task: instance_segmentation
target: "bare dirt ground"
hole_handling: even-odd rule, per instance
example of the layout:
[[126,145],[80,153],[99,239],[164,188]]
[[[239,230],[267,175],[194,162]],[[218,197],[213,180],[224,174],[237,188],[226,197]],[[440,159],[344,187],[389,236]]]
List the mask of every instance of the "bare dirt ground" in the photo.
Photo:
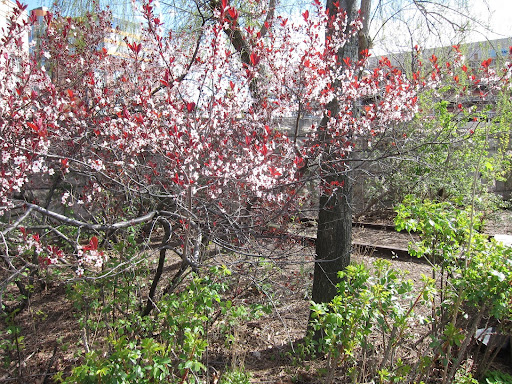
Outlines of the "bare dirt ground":
[[[239,300],[269,302],[273,309],[272,314],[240,326],[235,343],[228,349],[221,345],[213,345],[209,350],[208,365],[221,371],[226,365],[243,365],[252,375],[254,383],[316,383],[322,380],[314,373],[326,363],[322,359],[303,364],[294,363],[298,344],[305,335],[309,313],[309,298],[312,281],[314,247],[310,245],[295,248],[290,257],[276,258],[266,266],[265,284],[260,285],[258,279],[250,278],[250,283],[255,284],[257,289],[247,291]],[[31,299],[29,307],[14,319],[13,324],[20,326],[20,335],[24,338],[17,344],[4,342],[0,350],[0,383],[52,383],[52,374],[63,370],[67,371],[80,362],[75,353],[83,349],[80,332],[72,303],[66,298],[66,288],[62,285],[50,285],[42,289],[38,289]],[[357,228],[354,231],[354,240],[363,239],[368,242],[406,248],[411,235]],[[409,271],[409,278],[418,282],[422,274],[428,275],[432,272],[430,266],[409,257],[390,258],[394,268]],[[499,233],[512,234],[512,212],[504,211],[490,217],[484,231],[490,234]],[[356,247],[353,256],[354,261],[369,264],[382,255],[366,251],[360,253]],[[4,335],[9,331],[5,324],[0,324],[0,332]],[[383,222],[390,223],[389,217],[383,217]]]

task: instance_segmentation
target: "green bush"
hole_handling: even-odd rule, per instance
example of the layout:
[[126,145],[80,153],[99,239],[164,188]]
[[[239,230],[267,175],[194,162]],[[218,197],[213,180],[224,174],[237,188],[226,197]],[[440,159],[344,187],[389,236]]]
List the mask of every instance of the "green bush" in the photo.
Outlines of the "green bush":
[[[340,272],[341,281],[338,285],[339,294],[328,304],[312,304],[312,326],[315,331],[321,331],[322,336],[318,343],[318,349],[327,355],[327,382],[332,382],[337,367],[343,365],[359,377],[353,379],[359,381],[378,376],[381,382],[400,382],[411,368],[396,358],[396,351],[402,341],[411,337],[411,330],[408,325],[414,314],[415,308],[429,300],[434,291],[432,280],[425,278],[423,287],[415,293],[412,281],[405,278],[404,272],[391,268],[391,262],[384,260],[375,260],[372,270],[361,264],[354,264],[347,267],[345,271]],[[360,365],[365,356],[376,349],[370,336],[372,332],[378,334],[382,344],[378,361],[373,361],[366,372],[361,371]]]
[[[416,233],[420,240],[410,245],[410,254],[428,260],[432,268],[432,277],[424,276],[420,287],[414,285],[403,272],[393,269],[387,261],[377,260],[371,269],[361,265],[351,265],[340,273],[339,294],[328,304],[312,304],[312,329],[321,336],[318,341],[308,340],[309,345],[315,343],[318,350],[327,356],[327,383],[332,382],[339,367],[343,367],[348,380],[355,382],[373,381],[377,383],[416,383],[436,379],[445,384],[453,382],[472,383],[486,370],[494,357],[494,350],[488,347],[483,355],[476,356],[472,371],[461,375],[463,365],[472,345],[476,345],[476,329],[496,324],[506,333],[512,322],[512,248],[506,247],[477,232],[481,222],[472,211],[448,202],[423,201],[409,196],[397,209],[396,227]],[[414,351],[415,358],[406,358],[410,350]],[[426,316],[420,317],[417,313],[419,307]]]
[[220,379],[219,384],[250,384],[251,374],[247,373],[242,370],[234,370],[223,373]]
[[[238,321],[255,318],[262,313],[260,306],[249,307],[237,305],[222,299],[221,295],[227,288],[227,276],[231,272],[224,268],[212,268],[209,273],[201,277],[193,275],[181,290],[165,296],[158,301],[155,312],[150,316],[142,316],[139,304],[130,293],[134,286],[128,280],[113,287],[107,282],[101,286],[82,281],[76,285],[71,295],[80,315],[80,324],[85,328],[96,333],[109,335],[91,340],[91,351],[85,355],[83,363],[75,368],[67,379],[57,374],[57,379],[66,384],[77,383],[150,383],[169,382],[174,383],[189,382],[199,382],[206,369],[204,362],[204,355],[208,346],[208,331],[216,320],[219,330],[229,337],[229,333]],[[224,379],[226,383],[248,383],[248,376],[240,371],[234,371]],[[99,316],[91,314],[99,307],[104,313]],[[117,302],[112,301],[114,289]],[[114,309],[123,307],[122,312]]]
[[483,383],[488,384],[512,384],[512,375],[506,373],[501,371],[495,370],[490,370],[492,371],[487,371],[484,376],[484,380]]

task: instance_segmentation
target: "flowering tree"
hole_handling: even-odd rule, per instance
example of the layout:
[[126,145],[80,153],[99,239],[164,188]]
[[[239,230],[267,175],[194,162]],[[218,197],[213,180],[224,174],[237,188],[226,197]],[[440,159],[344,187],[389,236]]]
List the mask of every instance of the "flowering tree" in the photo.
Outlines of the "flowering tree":
[[[220,23],[204,29],[203,38],[192,47],[182,48],[180,36],[161,36],[159,22],[153,15],[151,5],[143,8],[149,24],[139,41],[127,41],[129,55],[125,58],[108,56],[105,49],[98,49],[108,34],[109,13],[100,12],[83,19],[62,18],[48,14],[45,18],[46,39],[39,42],[33,55],[23,52],[20,41],[29,23],[18,20],[23,7],[20,3],[2,47],[2,57],[6,67],[2,92],[2,170],[1,209],[4,220],[2,257],[14,280],[28,269],[34,274],[43,266],[73,265],[79,277],[91,269],[101,270],[112,242],[118,241],[122,231],[148,223],[147,239],[159,224],[164,228],[160,262],[163,267],[166,249],[172,249],[183,258],[183,268],[201,263],[201,245],[213,241],[229,246],[234,241],[241,243],[274,215],[267,213],[267,205],[285,201],[284,193],[272,193],[274,189],[293,180],[295,155],[291,156],[287,139],[269,127],[273,112],[281,106],[262,108],[251,105],[245,88],[254,75],[254,68],[244,68],[233,61],[222,37]],[[258,209],[249,206],[254,199],[261,200]]]
[[[2,154],[0,169],[1,256],[6,275],[0,294],[11,284],[16,284],[25,299],[9,306],[2,302],[2,310],[13,311],[25,305],[31,284],[43,268],[71,271],[75,278],[109,277],[145,256],[142,252],[128,253],[119,243],[131,247],[159,239],[160,258],[144,313],[151,311],[169,250],[182,258],[177,273],[162,292],[172,291],[187,268],[196,269],[207,262],[212,243],[229,250],[254,254],[252,240],[270,233],[269,223],[284,229],[290,216],[306,204],[314,205],[301,191],[306,180],[319,180],[322,196],[320,202],[319,243],[329,244],[325,252],[318,248],[317,276],[323,276],[320,291],[328,290],[338,270],[349,261],[334,251],[342,246],[347,255],[351,237],[333,238],[339,228],[328,223],[351,224],[349,209],[339,221],[339,203],[350,206],[347,196],[351,154],[359,137],[371,137],[415,116],[418,88],[432,85],[415,78],[410,80],[384,59],[372,72],[363,72],[368,57],[364,50],[358,57],[346,57],[343,50],[364,26],[359,18],[348,15],[340,4],[332,2],[326,11],[317,0],[314,12],[305,11],[298,25],[283,17],[267,14],[260,30],[240,24],[238,10],[227,1],[211,2],[212,17],[204,21],[198,36],[191,41],[184,35],[166,31],[149,0],[142,9],[145,21],[141,35],[125,40],[126,53],[112,56],[102,46],[112,33],[107,10],[76,19],[47,14],[41,27],[45,36],[27,53],[23,48],[23,36],[36,19],[22,19],[23,5],[19,4],[1,41],[0,121]],[[307,114],[318,116],[322,123],[313,126],[304,140],[276,129],[282,116]],[[327,258],[333,262],[326,272]]]

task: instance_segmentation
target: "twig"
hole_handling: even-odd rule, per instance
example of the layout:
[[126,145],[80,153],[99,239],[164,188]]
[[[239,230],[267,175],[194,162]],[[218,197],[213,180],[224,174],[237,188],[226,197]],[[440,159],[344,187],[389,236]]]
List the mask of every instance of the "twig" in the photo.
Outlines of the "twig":
[[57,351],[58,346],[57,343],[54,347],[52,356],[49,361],[47,368],[44,375],[44,379],[42,383],[43,384],[49,384],[50,370],[54,363]]

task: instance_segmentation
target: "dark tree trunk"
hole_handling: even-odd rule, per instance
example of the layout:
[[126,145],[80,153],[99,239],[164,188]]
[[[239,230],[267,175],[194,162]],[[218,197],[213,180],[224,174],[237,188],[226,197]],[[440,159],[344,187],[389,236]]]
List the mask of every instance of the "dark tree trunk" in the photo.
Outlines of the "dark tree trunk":
[[[312,296],[312,300],[318,303],[325,303],[331,301],[337,293],[336,286],[338,280],[338,272],[344,269],[350,263],[351,251],[352,216],[352,185],[348,168],[344,170],[332,168],[329,163],[341,159],[332,159],[327,155],[321,167],[322,176],[319,206],[319,211],[316,248],[316,255]],[[353,60],[358,60],[359,48],[366,49],[367,45],[366,40],[356,36],[343,47],[338,54],[338,62],[342,65],[344,57],[349,57]],[[360,2],[356,0],[340,0],[339,7],[346,10],[349,18],[349,25],[357,13],[357,9]],[[327,107],[332,117],[337,115],[339,106],[337,100],[332,100]],[[326,193],[322,185],[327,186],[333,181],[337,181],[340,186],[334,193]],[[336,0],[326,0],[326,7],[331,15],[339,9],[335,6]],[[371,0],[361,0],[363,11],[368,13],[370,8]],[[326,130],[323,141],[328,154],[329,134]],[[327,120],[324,116],[319,128],[326,127]],[[364,22],[363,35],[367,32],[368,25]],[[326,30],[326,38],[333,32]],[[358,45],[364,41],[364,48]]]
[[351,201],[352,199],[352,188],[350,180],[347,175],[337,175],[331,179],[339,182],[342,186],[335,192],[331,194],[322,193],[320,197],[320,205],[318,221],[316,248],[316,258],[312,296],[312,300],[318,303],[331,301],[337,293],[336,286],[338,280],[338,272],[342,270],[350,263],[351,247],[352,219]]

